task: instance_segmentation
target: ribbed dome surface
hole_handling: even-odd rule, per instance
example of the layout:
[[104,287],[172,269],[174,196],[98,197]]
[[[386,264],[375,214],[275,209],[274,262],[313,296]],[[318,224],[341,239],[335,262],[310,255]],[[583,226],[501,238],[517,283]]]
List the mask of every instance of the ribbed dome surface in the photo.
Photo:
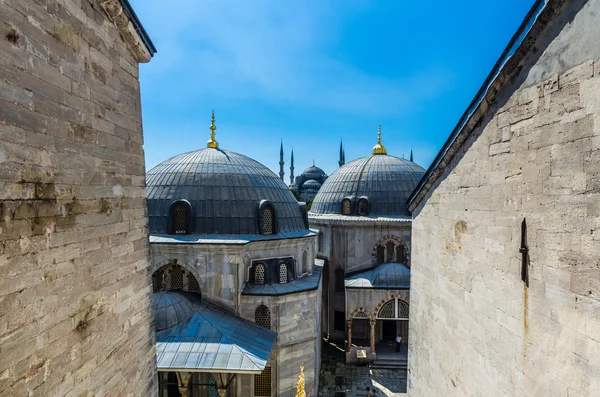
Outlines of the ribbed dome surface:
[[312,166],[308,168],[300,175],[304,175],[310,178],[317,179],[323,176],[326,176],[325,172],[320,168],[316,166]]
[[153,298],[155,317],[155,327],[156,331],[159,331],[167,329],[185,322],[190,319],[193,313],[192,303],[188,298],[176,292],[172,292],[157,292],[153,293]]
[[372,282],[373,287],[378,288],[408,288],[410,285],[410,269],[403,264],[395,263],[388,263],[380,266],[373,271]]
[[322,185],[319,182],[313,179],[307,180],[309,181],[304,182],[303,186],[306,187],[314,187],[318,188]]
[[275,211],[278,233],[306,230],[299,204],[287,187],[273,172],[258,162],[240,154],[219,149],[206,148],[172,157],[153,168],[146,175],[149,224],[150,234],[168,234],[169,209],[172,203],[178,200],[188,200],[192,208],[191,234],[258,234],[258,213],[259,203],[263,200],[270,201]]
[[[349,197],[354,203],[354,209],[359,198],[366,196],[369,202],[369,216],[402,216],[409,215],[406,202],[410,195],[425,172],[423,168],[410,161],[387,155],[374,155],[354,160],[339,168],[325,181],[312,203],[311,213],[318,214],[342,214],[342,200]],[[353,210],[354,215],[358,214]]]

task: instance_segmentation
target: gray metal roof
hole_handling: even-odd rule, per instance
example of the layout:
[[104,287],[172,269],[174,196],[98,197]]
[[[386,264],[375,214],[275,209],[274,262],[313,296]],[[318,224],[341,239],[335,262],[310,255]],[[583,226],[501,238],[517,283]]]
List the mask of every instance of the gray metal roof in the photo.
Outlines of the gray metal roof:
[[312,203],[311,214],[341,214],[342,200],[347,197],[351,197],[356,201],[365,195],[369,201],[369,216],[395,216],[410,215],[405,202],[425,172],[423,168],[416,164],[407,160],[387,155],[373,155],[354,160],[339,168],[325,181]]
[[326,176],[326,174],[322,169],[314,165],[304,170],[301,175],[303,175],[316,179],[323,176]]
[[346,277],[345,282],[346,288],[386,289],[410,289],[410,269],[403,264],[395,263],[388,263],[369,270],[363,271]]
[[322,269],[322,265],[315,265],[312,274],[299,278],[287,283],[282,283],[260,284],[246,283],[242,291],[241,295],[254,295],[273,296],[284,295],[307,291],[314,290],[318,288],[321,279]]
[[183,244],[230,244],[234,245],[239,244],[246,244],[255,241],[261,241],[287,239],[311,237],[316,235],[316,232],[306,230],[292,232],[280,233],[273,235],[248,234],[244,235],[215,235],[211,234],[197,235],[164,235],[158,234],[149,236],[150,243]]
[[200,301],[192,296],[172,291],[162,292],[168,295],[179,295],[182,300],[187,300],[194,310],[190,319],[176,326],[157,332],[156,337],[156,352],[158,371],[169,371],[252,373],[258,373],[264,369],[276,339],[277,334],[224,310]]
[[164,292],[157,292],[153,294],[153,298],[155,318],[155,329],[158,331],[166,329],[180,324],[187,321],[192,317],[193,313],[192,303],[182,295]]
[[270,201],[275,211],[278,232],[285,233],[306,230],[299,204],[287,187],[272,171],[256,161],[240,154],[219,149],[206,148],[172,157],[152,169],[146,174],[149,227],[150,234],[168,234],[168,214],[171,204],[177,200],[187,200],[191,204],[193,217],[191,228],[191,234],[259,234],[258,225],[258,208],[262,200]]

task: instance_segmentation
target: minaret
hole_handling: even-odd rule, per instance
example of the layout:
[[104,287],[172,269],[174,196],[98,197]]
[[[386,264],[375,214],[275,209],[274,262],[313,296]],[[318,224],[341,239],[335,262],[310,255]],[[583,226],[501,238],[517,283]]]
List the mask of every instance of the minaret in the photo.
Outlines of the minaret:
[[283,145],[281,140],[280,153],[280,160],[279,164],[280,166],[280,170],[279,175],[281,180],[284,181],[284,158]]
[[344,155],[343,144],[341,139],[340,143],[339,158],[339,162],[338,160],[339,167],[343,166],[345,164]]
[[411,147],[410,157],[410,161],[413,162],[413,151]]
[[218,148],[218,143],[215,139],[215,131],[217,128],[215,124],[215,121],[214,110],[212,110],[211,126],[210,127],[211,132],[209,141],[207,143],[207,148],[219,149]]
[[293,185],[294,183],[294,160],[293,147],[291,153],[291,158],[290,175],[290,185]]

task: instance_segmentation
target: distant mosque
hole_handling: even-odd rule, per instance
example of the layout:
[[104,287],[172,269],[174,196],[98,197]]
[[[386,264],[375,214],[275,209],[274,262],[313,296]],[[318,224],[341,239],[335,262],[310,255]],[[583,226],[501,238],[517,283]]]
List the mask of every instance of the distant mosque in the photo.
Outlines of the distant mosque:
[[[312,202],[326,180],[329,176],[323,170],[315,165],[314,158],[312,165],[306,169],[298,176],[294,177],[294,153],[292,148],[291,154],[290,175],[290,183],[289,187],[299,200],[308,203],[309,210]],[[285,174],[284,169],[285,164],[284,155],[283,142],[281,142],[280,151],[280,159],[279,163],[280,167],[279,175],[281,180],[285,182],[284,179]],[[345,165],[345,149],[342,142],[340,144],[338,165],[341,167]],[[413,152],[411,148],[410,157],[410,161],[413,162]]]

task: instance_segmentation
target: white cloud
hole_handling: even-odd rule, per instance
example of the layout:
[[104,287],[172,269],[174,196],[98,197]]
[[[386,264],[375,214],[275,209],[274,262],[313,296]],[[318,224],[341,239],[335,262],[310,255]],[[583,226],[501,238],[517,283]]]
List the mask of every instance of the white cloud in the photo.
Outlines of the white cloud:
[[[179,101],[208,96],[230,100],[243,99],[256,99],[289,105],[311,106],[372,115],[395,115],[410,111],[443,89],[448,72],[432,69],[401,79],[389,79],[373,76],[335,59],[330,54],[348,17],[365,9],[363,2],[349,0],[332,2],[280,0],[233,1],[229,0],[187,0],[169,4],[163,0],[137,0],[132,2],[157,45],[159,53],[147,68],[143,76],[154,81],[153,86],[145,89],[161,91],[161,101],[173,104]],[[176,81],[171,77],[175,74],[179,77]]]

